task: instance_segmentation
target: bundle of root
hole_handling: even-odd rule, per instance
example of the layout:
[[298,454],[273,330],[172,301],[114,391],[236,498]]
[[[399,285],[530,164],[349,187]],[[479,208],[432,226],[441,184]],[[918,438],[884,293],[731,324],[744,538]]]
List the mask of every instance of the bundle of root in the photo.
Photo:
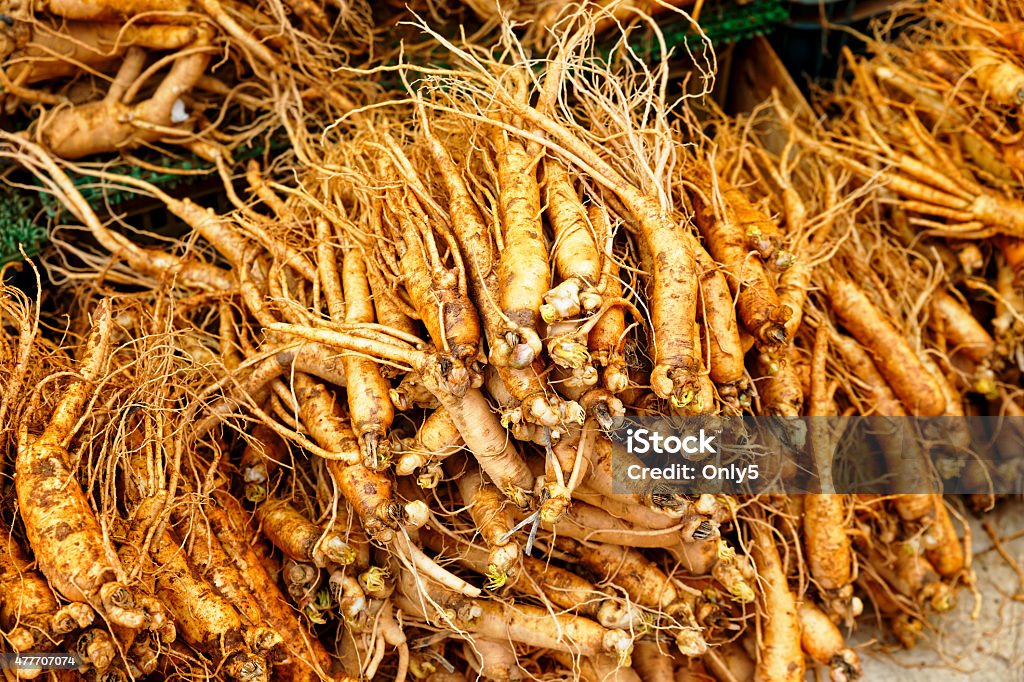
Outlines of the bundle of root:
[[306,133],[297,122],[307,115],[331,119],[351,109],[357,93],[344,81],[331,83],[330,73],[373,48],[374,36],[369,6],[360,1],[322,4],[302,0],[245,4],[215,0],[136,2],[76,2],[18,3],[6,10],[0,30],[0,101],[8,114],[30,114],[31,124],[26,132],[60,158],[80,159],[113,152],[125,153],[157,144],[213,162],[230,156],[234,149],[256,143],[283,127],[293,145]]

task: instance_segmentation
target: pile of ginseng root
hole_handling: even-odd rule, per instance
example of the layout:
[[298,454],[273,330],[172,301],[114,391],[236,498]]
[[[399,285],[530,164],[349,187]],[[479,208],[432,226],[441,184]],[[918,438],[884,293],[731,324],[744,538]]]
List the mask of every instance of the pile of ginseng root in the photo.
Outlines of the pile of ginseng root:
[[[168,3],[139,10],[50,2],[69,22],[34,19],[33,31],[83,31],[67,44],[107,39],[95,22],[132,17],[104,60],[24,48],[4,72],[6,106],[33,121],[25,133],[0,132],[5,183],[52,197],[64,212],[49,217],[53,245],[39,262],[20,265],[39,293],[0,290],[0,648],[21,652],[74,652],[84,664],[79,671],[3,670],[8,679],[511,680],[798,682],[813,668],[840,682],[860,677],[860,654],[845,641],[859,623],[875,622],[887,640],[909,648],[947,625],[960,588],[975,588],[964,509],[990,510],[1000,496],[835,493],[829,435],[816,439],[811,461],[822,495],[678,495],[654,486],[621,493],[621,456],[607,431],[628,415],[918,416],[1023,415],[1024,226],[1017,116],[1024,91],[1024,57],[1011,39],[1024,25],[1009,3],[915,3],[902,38],[872,42],[869,58],[855,58],[817,111],[772,100],[739,121],[725,117],[708,101],[716,66],[709,44],[689,52],[694,74],[681,91],[668,78],[670,62],[641,63],[625,47],[595,58],[595,15],[587,5],[555,24],[549,53],[532,56],[506,25],[493,33],[493,44],[449,41],[420,20],[421,40],[447,52],[446,66],[359,67],[307,4]],[[228,209],[215,210],[109,167],[112,151],[131,161],[149,147],[211,159]],[[1012,431],[988,463],[965,455],[969,434],[955,435],[929,475],[982,481],[1003,492],[1020,479]],[[189,228],[180,239],[142,233],[131,217],[90,206],[82,189],[133,193],[164,207]],[[291,144],[279,154],[236,163],[233,148],[282,128]],[[341,2],[323,9],[330,28],[353,6]],[[793,461],[764,467],[784,479],[797,476]],[[381,78],[398,73],[406,91],[390,93]]]

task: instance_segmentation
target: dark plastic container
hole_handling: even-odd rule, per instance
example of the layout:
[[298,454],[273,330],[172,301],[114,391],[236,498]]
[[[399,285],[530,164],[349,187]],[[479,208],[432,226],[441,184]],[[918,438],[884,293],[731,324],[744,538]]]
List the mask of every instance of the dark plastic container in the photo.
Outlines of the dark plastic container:
[[769,36],[770,43],[802,91],[807,94],[811,82],[824,82],[834,79],[839,69],[842,47],[848,47],[855,53],[864,53],[864,44],[855,33],[868,34],[871,20],[884,14],[896,3],[889,0],[786,0],[790,19]]

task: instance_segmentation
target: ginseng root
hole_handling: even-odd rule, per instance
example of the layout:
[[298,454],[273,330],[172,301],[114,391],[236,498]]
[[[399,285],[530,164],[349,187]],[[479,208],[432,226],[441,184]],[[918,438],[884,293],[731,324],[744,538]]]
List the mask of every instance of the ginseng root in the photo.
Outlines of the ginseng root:
[[590,620],[569,614],[551,614],[545,609],[527,605],[514,605],[494,600],[472,599],[436,585],[414,580],[412,576],[403,574],[396,603],[402,610],[443,627],[458,627],[481,636],[503,641],[512,641],[531,646],[577,653],[587,656],[607,654],[623,662],[628,661],[632,648],[632,641],[628,634],[620,630],[608,629]]
[[[394,409],[389,396],[390,384],[381,374],[379,366],[366,358],[344,355],[343,360],[346,376],[346,393],[352,426],[359,441],[363,464],[372,468],[389,459],[388,441],[386,435],[394,418]],[[349,249],[344,256],[342,280],[345,310],[345,322],[350,324],[373,323],[375,319],[364,260],[361,253],[354,249]]]
[[780,303],[774,287],[760,258],[751,252],[748,232],[769,219],[754,208],[740,191],[718,177],[704,180],[700,192],[690,193],[695,212],[695,219],[707,244],[708,250],[715,260],[723,264],[729,284],[736,293],[738,312],[744,326],[762,347],[769,349],[779,346],[786,341],[785,323],[793,312]]
[[28,540],[41,571],[54,589],[70,601],[89,603],[113,623],[128,629],[160,629],[165,623],[165,616],[154,603],[147,599],[145,608],[138,608],[134,595],[123,583],[123,570],[114,558],[115,552],[107,550],[107,543],[96,516],[68,464],[69,457],[66,446],[92,392],[93,383],[99,379],[107,360],[111,327],[110,300],[102,300],[94,313],[94,326],[88,340],[79,375],[70,385],[56,406],[42,434],[32,442],[25,422],[21,424],[16,462],[16,486],[19,508]]
[[299,561],[311,562],[321,568],[330,564],[349,565],[355,560],[355,553],[342,536],[335,532],[325,532],[303,514],[283,500],[271,499],[264,502],[257,508],[256,517],[260,521],[264,535],[287,556]]
[[[510,538],[510,532],[514,525],[513,517],[506,498],[495,486],[487,482],[476,467],[470,467],[466,461],[459,462],[449,459],[446,463],[446,470],[458,476],[457,483],[463,500],[469,511],[478,532],[489,550],[488,576],[492,583],[504,584],[509,574],[516,568],[521,555],[519,545]],[[457,472],[458,468],[462,469],[460,476]]]
[[603,272],[602,258],[587,211],[577,195],[568,172],[561,163],[549,158],[544,161],[544,184],[547,214],[554,233],[552,253],[561,283],[544,294],[545,303],[539,309],[545,322],[578,317],[581,313],[594,311],[600,306],[602,298],[597,288]]
[[946,402],[941,390],[905,338],[871,301],[859,286],[845,278],[834,276],[829,279],[827,288],[832,307],[840,321],[860,343],[870,351],[878,368],[910,414],[925,416],[938,416],[945,412]]
[[805,601],[800,604],[798,611],[802,648],[812,660],[830,668],[830,681],[835,682],[852,682],[861,676],[859,657],[852,649],[847,648],[840,630],[825,613],[810,601]]
[[[540,337],[537,331],[541,308],[550,283],[550,269],[541,220],[540,191],[537,180],[537,163],[528,154],[523,144],[496,127],[494,135],[498,162],[499,213],[504,243],[498,266],[498,277],[502,310],[524,337],[521,342],[532,348],[539,344]],[[513,367],[519,368],[528,367],[535,357],[524,352],[514,356]]]
[[16,652],[48,650],[50,641],[74,630],[88,627],[95,620],[93,611],[86,603],[74,602],[64,606],[59,606],[45,578],[36,571],[31,569],[31,562],[20,545],[5,526],[0,525],[0,595],[0,627],[4,629],[6,639]]
[[843,496],[835,494],[807,495],[804,500],[804,514],[803,519],[808,563],[812,578],[825,590],[836,590],[848,585],[852,578],[852,553],[850,541],[847,531],[846,513]]
[[773,532],[764,519],[751,524],[751,552],[757,569],[763,602],[761,643],[758,654],[756,679],[762,682],[803,682],[805,670],[804,656],[801,648],[801,630],[796,601],[788,585]]

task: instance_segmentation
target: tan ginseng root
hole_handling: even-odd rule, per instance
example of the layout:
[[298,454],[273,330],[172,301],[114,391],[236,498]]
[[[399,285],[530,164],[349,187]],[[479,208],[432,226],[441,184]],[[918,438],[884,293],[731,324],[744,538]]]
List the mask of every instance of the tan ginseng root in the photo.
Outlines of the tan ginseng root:
[[421,332],[415,320],[411,315],[414,311],[402,300],[376,269],[371,269],[367,271],[375,313],[375,318],[380,325],[397,330],[410,336],[420,336]]
[[[389,397],[396,410],[409,411],[417,408],[424,409],[437,409],[441,405],[434,395],[430,392],[417,375],[406,371],[397,385],[390,390]],[[382,368],[383,375],[389,368]]]
[[755,384],[761,403],[761,413],[768,415],[798,417],[803,415],[804,396],[799,375],[790,358],[782,357],[774,353],[758,353],[754,361],[755,376]]
[[[524,595],[541,597],[556,607],[596,621],[604,627],[628,630],[642,626],[643,614],[637,607],[598,589],[593,583],[571,571],[553,564],[549,561],[527,556],[521,556],[521,569],[510,573],[504,585],[489,585],[488,588],[510,590]],[[490,563],[489,553],[470,542],[459,541],[452,537],[431,529],[425,528],[419,530],[419,536],[424,545],[440,555],[453,558],[460,564],[482,576],[488,576]]]
[[967,566],[964,547],[956,532],[942,496],[936,495],[928,495],[934,505],[931,514],[921,519],[925,529],[923,540],[926,557],[940,575],[945,578],[953,578],[961,574]]
[[[381,471],[368,468],[360,463],[359,447],[349,422],[341,416],[341,410],[333,394],[324,386],[301,374],[295,374],[296,394],[300,402],[300,416],[310,433],[312,439],[331,455],[326,461],[332,478],[343,496],[352,506],[369,537],[386,545],[395,537],[395,530],[404,524],[422,525],[422,502],[413,502],[403,506],[393,498],[391,477]],[[330,531],[326,536],[321,531],[316,537],[332,538],[334,559],[325,552],[324,558],[337,563],[350,563],[356,557],[343,538]]]
[[[188,544],[189,558],[219,595],[230,602],[238,611],[246,625],[253,626],[261,624],[265,620],[257,598],[250,590],[243,576],[205,519],[197,519],[189,528],[191,537]],[[183,513],[175,515],[179,523],[188,522]]]
[[68,444],[92,394],[94,385],[101,377],[108,358],[112,317],[109,299],[102,299],[93,313],[93,327],[86,343],[79,370],[56,405],[42,433],[33,442],[25,420],[19,426],[19,438],[15,469],[17,499],[28,542],[40,569],[52,588],[70,601],[88,603],[112,624],[131,630],[151,629],[162,631],[168,622],[161,604],[146,594],[136,594],[124,584],[125,575],[85,495],[69,465]]
[[836,273],[826,279],[826,289],[832,310],[837,318],[856,340],[870,352],[878,369],[910,414],[920,416],[938,416],[944,413],[947,404],[941,389],[923,364],[903,334],[893,324],[871,301],[865,292],[851,280]]
[[344,419],[335,396],[323,385],[302,374],[296,374],[294,380],[295,390],[300,406],[300,417],[308,430],[313,441],[332,455],[326,462],[342,494],[354,508],[368,534],[380,542],[387,543],[394,537],[394,528],[405,520],[405,510],[393,499],[391,479],[383,472],[368,468],[362,464],[359,446],[348,420]]
[[489,348],[489,359],[508,391],[519,404],[522,418],[532,424],[555,427],[565,422],[583,423],[583,412],[576,403],[557,400],[528,362],[523,370],[514,368],[512,358],[538,356],[543,350],[538,337],[535,347],[523,341],[530,335],[516,326],[501,312],[497,262],[493,240],[477,204],[447,149],[431,132],[424,111],[421,107],[424,136],[429,144],[431,155],[443,181],[448,196],[451,225],[466,264],[469,290],[482,321]]
[[800,624],[802,648],[813,661],[830,668],[830,682],[851,682],[860,678],[861,670],[858,654],[847,646],[840,630],[824,612],[809,599],[800,603],[797,611]]
[[577,679],[583,682],[648,682],[647,678],[641,678],[632,667],[623,665],[618,659],[605,655],[586,657],[578,657],[565,652],[552,651],[549,655],[571,674],[573,679]]
[[[1016,358],[1018,363],[1024,354],[1024,288],[1016,283],[1018,278],[1004,255],[999,255],[996,260],[997,271],[995,285],[997,293],[995,315],[992,320],[992,328],[996,338],[997,350],[1003,357]],[[1020,279],[1024,283],[1024,273]]]
[[708,544],[713,549],[710,570],[712,576],[728,593],[732,601],[742,604],[753,603],[756,598],[755,588],[757,576],[755,569],[748,557],[737,552],[727,540],[719,536],[700,541],[687,541],[683,543],[685,553],[681,558],[685,559],[708,560],[700,555],[706,552]]
[[671,620],[663,625],[672,632],[676,646],[682,655],[694,657],[702,655],[707,649],[707,643],[696,620],[695,609],[699,601],[699,596],[693,592],[678,588],[675,582],[636,549],[614,545],[595,543],[582,543],[566,538],[561,538],[555,541],[557,547],[577,557],[580,563],[596,575],[599,584],[609,583],[624,591],[629,597],[631,602],[658,614],[662,614]]
[[993,49],[989,40],[972,31],[966,33],[965,40],[966,53],[972,68],[972,75],[979,85],[996,103],[1015,109],[1020,107],[1024,93],[1024,69],[1017,65],[1012,56]]
[[[581,405],[574,400],[560,401],[559,396],[570,393],[564,389],[561,393],[554,391],[543,381],[542,374],[545,369],[543,360],[537,359],[532,367],[520,370],[489,365],[485,368],[484,381],[487,394],[496,403],[499,422],[502,428],[508,430],[516,440],[531,442],[540,444],[560,438],[567,428],[575,424],[582,424],[586,415]],[[556,381],[560,378],[552,370],[552,376]],[[526,396],[525,401],[519,396]]]
[[771,168],[773,176],[782,189],[782,198],[787,232],[792,241],[792,249],[801,254],[779,276],[777,290],[780,302],[793,312],[784,324],[791,345],[801,326],[815,268],[814,260],[827,244],[835,223],[834,214],[837,196],[835,179],[829,169],[821,168],[821,172],[824,177],[825,193],[824,208],[819,218],[822,222],[812,230],[807,229],[809,219],[807,206],[791,178],[789,164],[782,162],[777,172]]
[[848,516],[844,495],[836,494],[832,478],[832,460],[835,447],[828,418],[832,415],[832,397],[826,385],[826,365],[830,329],[824,325],[819,325],[813,341],[808,413],[810,417],[809,434],[813,455],[823,493],[804,496],[802,519],[807,562],[812,578],[823,591],[845,590],[852,580],[852,548],[847,532]]
[[233,497],[223,492],[215,492],[213,497],[221,506],[214,504],[207,505],[203,510],[212,532],[225,552],[229,556],[249,593],[258,596],[257,603],[266,623],[282,637],[291,659],[288,666],[292,680],[317,680],[325,678],[331,664],[330,656],[317,637],[310,632],[279,588],[276,578],[270,574],[250,540],[254,532],[246,525],[247,514]]
[[677,682],[674,673],[677,662],[671,653],[670,648],[661,642],[642,639],[635,642],[632,660],[632,668],[643,682]]
[[[601,307],[582,323],[567,320],[554,322],[548,325],[546,342],[548,347],[548,355],[554,364],[552,381],[563,394],[581,403],[588,402],[592,408],[601,403],[606,410],[612,408],[610,403],[622,405],[609,391],[598,389],[595,393],[589,389],[597,383],[598,374],[588,351],[590,333],[606,314],[613,309],[626,308],[636,317],[640,318],[640,313],[625,299],[604,298]],[[597,399],[597,395],[606,395],[605,399]],[[589,400],[584,398],[589,393],[593,394]]]
[[878,181],[902,199],[901,206],[909,211],[945,219],[943,222],[922,219],[918,221],[928,226],[935,233],[945,237],[975,239],[1000,234],[1016,238],[1024,238],[1024,203],[1019,198],[984,189],[971,180],[962,176],[953,179],[948,172],[941,170],[930,163],[887,146],[883,149],[868,145],[860,148],[874,151],[892,164],[893,170],[879,170],[853,158],[854,154],[812,140],[804,134],[800,134],[807,146],[834,163],[863,177]]
[[0,525],[0,596],[0,627],[9,646],[17,652],[50,650],[62,636],[75,630],[88,627],[94,621],[94,612],[86,603],[74,602],[60,607],[43,575],[31,568],[32,562],[6,525]]
[[[466,270],[455,238],[446,227],[448,216],[438,207],[432,206],[430,195],[410,162],[395,142],[387,138],[397,172],[391,172],[382,160],[378,164],[379,173],[393,186],[405,181],[413,188],[418,197],[411,192],[404,192],[399,196],[392,190],[385,192],[385,217],[390,217],[394,228],[394,239],[399,256],[398,269],[402,274],[404,286],[436,349],[448,353],[475,372],[483,362],[480,322],[476,309],[470,300]],[[445,262],[445,250],[451,261],[450,265]]]
[[[830,338],[830,344],[835,349],[851,376],[856,378],[858,385],[866,394],[864,401],[855,404],[859,414],[886,417],[899,417],[908,415],[905,408],[875,364],[869,352],[855,340],[848,336],[833,332]],[[858,396],[851,396],[851,400],[858,400]]]
[[848,512],[843,495],[835,494],[806,495],[804,499],[803,529],[807,561],[811,576],[821,589],[828,591],[843,590],[852,580],[852,553],[850,541],[847,531],[848,525]]
[[862,547],[862,562],[867,579],[865,583],[879,582],[890,592],[906,597],[916,605],[926,604],[937,612],[947,612],[955,606],[955,596],[950,586],[942,582],[934,568],[924,556],[916,542],[900,540],[881,548],[873,546]]
[[[395,464],[395,472],[397,476],[411,475],[421,469],[425,469],[416,479],[421,488],[435,488],[440,472],[436,465],[464,448],[464,442],[456,424],[444,408],[438,407],[426,418],[417,430],[415,437],[402,440],[401,446],[402,452]],[[427,481],[432,481],[432,485],[426,485]]]
[[[418,576],[430,580],[452,591],[468,597],[480,597],[482,590],[472,585],[444,568],[424,553],[419,543],[411,533],[404,530],[395,537],[391,548],[393,557],[402,564],[396,570],[413,572]],[[430,518],[430,513],[420,490],[414,487],[408,479],[397,481],[402,494],[415,500],[408,505],[419,504],[423,511],[421,521],[409,530],[417,530],[426,525]]]
[[983,366],[990,362],[995,352],[995,341],[967,307],[948,293],[939,291],[933,297],[931,303],[932,312],[931,321],[934,326],[942,335],[951,354],[962,355],[973,362]]
[[372,548],[369,540],[361,525],[353,515],[350,507],[345,505],[335,505],[329,490],[330,482],[330,475],[326,468],[317,472],[317,482],[318,490],[316,497],[321,516],[329,518],[329,522],[325,521],[333,531],[345,534],[345,540],[352,549],[354,556],[352,564],[335,567],[332,571],[350,574],[365,570],[370,566]]
[[553,453],[564,471],[574,472],[565,487],[570,489],[570,483],[575,483],[569,492],[573,497],[589,503],[587,499],[578,496],[600,496],[601,503],[596,505],[622,519],[653,528],[675,525],[681,517],[693,514],[707,516],[713,527],[722,521],[728,512],[710,495],[703,495],[695,503],[682,496],[660,493],[656,482],[637,482],[626,490],[621,487],[623,481],[628,480],[628,466],[641,463],[640,459],[621,450],[615,450],[611,440],[590,427],[585,434],[588,439],[564,439],[552,447]]
[[285,555],[297,561],[312,563],[321,568],[330,565],[349,565],[355,560],[355,553],[345,540],[344,536],[334,531],[325,531],[304,514],[284,500],[271,498],[259,505],[256,510],[256,517],[260,524],[263,534]]
[[408,639],[400,622],[395,616],[395,608],[389,599],[382,608],[379,621],[381,629],[381,635],[388,645],[396,648],[397,658],[395,677],[396,682],[400,682],[405,679],[408,672],[410,657]]
[[541,343],[538,331],[541,309],[550,285],[550,270],[548,249],[542,228],[540,191],[537,176],[539,158],[531,156],[522,142],[496,126],[492,131],[497,160],[498,210],[500,236],[498,270],[498,279],[501,307],[504,314],[516,327],[521,337],[514,346],[516,350],[508,361],[512,367],[519,369],[527,368],[539,353]]
[[455,478],[463,505],[468,509],[476,530],[489,552],[487,575],[490,586],[503,585],[518,567],[521,551],[511,532],[515,524],[508,500],[495,486],[486,480],[478,468],[464,457],[446,459],[444,467],[449,476]]
[[[716,535],[716,523],[696,511],[696,505],[683,500],[664,500],[659,491],[652,494],[644,490],[625,493],[600,491],[587,484],[579,484],[573,490],[571,496],[572,503],[583,503],[592,508],[599,509],[610,518],[623,522],[632,528],[662,531],[670,529],[678,530],[682,524],[701,535],[705,532]],[[555,524],[571,511],[571,506],[566,506],[564,501],[556,500],[549,513],[547,503],[552,502],[550,497],[541,504],[541,522]],[[571,441],[563,448],[561,442],[553,449],[559,463],[565,470],[571,471],[579,451],[579,441]],[[535,459],[530,461],[531,468],[537,477],[551,477],[552,465]],[[565,483],[558,483],[555,478],[556,485],[564,490],[568,487]],[[546,483],[545,488],[549,490],[556,487]],[[677,538],[676,543],[683,543],[682,538]],[[620,470],[625,475],[626,465]]]
[[590,329],[600,320],[592,318],[583,324],[568,320],[554,322],[547,325],[548,337],[545,339],[548,347],[548,356],[552,361],[549,383],[559,394],[569,400],[579,401],[585,391],[597,384],[599,376],[587,349]]
[[324,384],[317,381],[305,373],[296,372],[291,378],[291,387],[299,407],[299,417],[313,441],[329,454],[331,459],[337,459],[347,464],[356,464],[361,462],[362,458],[358,441],[334,393]]
[[265,424],[258,423],[253,428],[246,441],[239,466],[239,472],[244,485],[246,500],[257,504],[266,498],[272,486],[272,479],[280,467],[288,464],[291,460],[290,454],[284,440]]
[[[901,493],[894,497],[893,505],[901,518],[910,521],[922,518],[931,512],[933,504],[930,494],[913,494],[908,491],[924,488],[931,479],[929,458],[913,442],[901,437],[897,431],[894,437],[887,436],[885,428],[881,428],[874,434],[884,452],[886,461],[894,475],[894,484]],[[834,333],[830,339],[851,375],[866,389],[868,401],[857,406],[861,414],[887,418],[907,416],[907,412],[866,349],[849,336]]]
[[[849,623],[863,611],[863,603],[853,592],[853,554],[849,535],[851,514],[844,495],[832,493],[806,495],[803,499],[803,510],[799,516],[802,523],[806,562],[812,580],[818,588],[821,603],[826,606],[830,614],[834,614]],[[822,427],[823,420],[817,419],[810,425],[811,438],[818,438],[815,432]],[[831,435],[825,438],[829,453],[834,451]],[[818,447],[817,442],[812,447]]]
[[495,640],[507,641],[532,647],[575,653],[583,656],[610,655],[624,665],[628,663],[632,648],[632,638],[622,630],[608,629],[591,620],[566,613],[552,613],[546,609],[529,605],[508,603],[494,599],[480,599],[470,598],[404,571],[399,574],[399,585],[395,597],[395,603],[401,610],[434,626],[445,629],[456,629]]
[[[466,387],[467,371],[454,368],[449,358],[395,343],[385,343],[374,339],[328,330],[276,323],[269,328],[274,331],[320,341],[331,346],[411,367],[442,404],[456,426],[481,468],[504,493],[518,503],[524,502],[524,494],[532,489],[534,479],[526,463],[510,441],[483,393],[478,389]],[[346,491],[344,484],[341,489],[356,509],[365,508],[365,497],[356,487]],[[357,485],[366,475],[359,473],[354,478],[344,477],[347,485]],[[331,459],[332,472],[340,472],[344,466],[341,461]],[[365,527],[369,519],[360,512]]]
[[837,195],[833,173],[823,164],[818,164],[817,170],[823,177],[825,191],[824,206],[813,229],[809,229],[808,209],[793,177],[793,161],[783,156],[777,170],[772,161],[766,164],[771,175],[781,191],[787,233],[791,250],[799,254],[779,275],[776,289],[781,303],[793,313],[784,323],[788,343],[780,350],[761,357],[757,364],[761,371],[759,391],[763,407],[783,416],[798,416],[802,414],[804,396],[795,365],[797,355],[793,344],[803,320],[812,278],[815,271],[815,258],[820,258],[829,244],[828,240],[834,226]]
[[[760,348],[770,350],[784,344],[787,338],[785,324],[793,312],[780,302],[764,264],[749,246],[751,233],[772,220],[753,206],[742,192],[708,171],[698,173],[701,190],[691,192],[690,196],[695,212],[694,219],[700,229],[709,253],[721,264],[729,284],[736,296],[736,307],[744,327],[755,339]],[[778,230],[773,227],[765,232]]]
[[693,237],[693,246],[700,278],[698,318],[703,324],[701,328],[710,377],[717,385],[719,396],[737,406],[741,405],[740,400],[745,378],[744,355],[733,296],[727,278],[720,267]]
[[1018,285],[1024,285],[1024,239],[1016,239],[1003,237],[996,240],[996,243],[999,249],[999,253],[1002,259],[1013,275],[1011,281]]
[[[696,414],[714,412],[717,408],[715,385],[706,369],[706,363],[702,360],[700,366],[702,371],[693,377],[690,390],[684,394],[670,399],[670,406],[674,414]],[[640,263],[639,270],[643,273],[655,273],[659,268],[648,245],[644,240],[635,240]],[[702,325],[695,319],[692,325],[687,325],[689,340],[693,347],[696,357],[703,358],[703,347],[701,343]],[[698,269],[696,263],[697,255],[693,249],[700,243],[690,234],[680,231],[679,238],[687,247],[693,257],[696,277]],[[654,293],[654,284],[649,274],[644,283],[648,300]],[[631,225],[628,217],[622,216],[627,225]],[[699,279],[697,296],[699,304]],[[641,383],[634,378],[633,383]],[[639,315],[634,319],[643,319]],[[654,381],[653,373],[650,381]]]
[[558,320],[577,318],[600,308],[603,291],[599,288],[603,274],[603,260],[597,239],[596,226],[591,226],[588,212],[578,196],[569,173],[560,162],[549,157],[543,161],[545,210],[554,235],[552,255],[560,283],[544,294],[544,303],[539,310],[543,320],[549,324]]
[[[616,517],[604,509],[576,500],[568,511],[555,523],[541,522],[541,528],[573,539],[644,548],[671,548],[680,544],[680,535],[687,538],[706,521],[700,516],[695,514],[678,519],[679,523],[666,527],[651,527],[647,525],[641,525]],[[521,520],[527,514],[519,512],[516,519]]]
[[795,598],[789,587],[778,549],[778,540],[765,516],[760,516],[747,525],[750,535],[750,551],[756,566],[761,605],[759,611],[760,639],[758,650],[757,672],[755,678],[756,682],[803,682],[805,674],[805,663],[801,643],[801,629]]
[[[309,79],[303,78],[304,74],[290,73],[286,62],[282,60],[281,52],[275,52],[270,46],[283,51],[288,43],[273,36],[263,36],[260,40],[248,30],[233,16],[235,12],[239,12],[241,20],[250,25],[261,25],[272,20],[250,6],[233,6],[230,14],[218,0],[198,0],[194,2],[179,0],[147,0],[127,4],[108,2],[82,2],[78,0],[48,0],[35,6],[34,11],[73,20],[95,22],[142,23],[156,19],[163,21],[185,21],[196,23],[197,12],[220,27],[251,58],[250,63],[254,66],[261,62],[278,72],[293,78],[297,75],[309,85]],[[347,109],[352,106],[340,93],[314,85],[310,86],[323,97]]]
[[[624,177],[607,161],[568,127],[514,96],[499,83],[493,95],[512,112],[548,136],[550,142],[545,145],[585,171],[592,180],[617,196],[632,218],[639,238],[648,251],[653,268],[648,274],[653,366],[650,385],[658,397],[672,400],[676,406],[700,412],[714,408],[711,404],[690,404],[705,393],[701,380],[704,374],[696,332],[697,296],[697,277],[695,256],[670,211],[656,192],[642,190]],[[456,54],[466,55],[455,48]]]
[[524,674],[518,664],[516,651],[512,643],[506,640],[498,640],[481,637],[474,637],[463,644],[463,655],[470,668],[478,675],[480,679],[496,682],[516,682],[523,679]]
[[[590,331],[587,343],[590,354],[594,362],[602,368],[601,378],[603,386],[613,394],[621,393],[629,387],[629,376],[624,355],[624,346],[627,340],[625,314],[623,307],[615,306],[606,310]],[[598,235],[607,242],[613,237],[607,209],[597,204],[593,204],[587,208],[590,224]],[[608,299],[621,299],[624,294],[618,266],[610,257],[606,256],[606,263],[609,269],[602,294]]]
[[[168,529],[152,539],[148,551],[152,560],[156,594],[173,618],[179,635],[189,644],[209,656],[231,678],[246,681],[269,680],[270,673],[264,655],[253,651],[250,646],[257,643],[280,644],[281,636],[270,636],[258,627],[251,629],[244,627],[239,613],[231,603],[217,593],[210,584],[200,577],[194,565],[186,557],[180,543]],[[157,517],[161,505],[155,497],[147,498],[137,507],[128,540],[134,547],[142,546],[145,541],[149,523]]]
[[[184,106],[184,98],[203,75],[210,60],[209,46],[212,38],[211,30],[202,23],[195,28],[196,37],[193,43],[179,53],[163,80],[149,99],[133,105],[131,101],[137,92],[136,81],[143,72],[145,55],[141,48],[130,48],[105,98],[100,101],[57,109],[40,117],[37,130],[41,142],[57,156],[74,159],[157,141],[173,141],[175,132],[180,130],[184,141],[191,132],[178,124],[179,108]],[[192,117],[185,112],[186,121]]]
[[[110,671],[110,667],[117,657],[118,647],[109,631],[96,627],[85,630],[75,636],[73,645],[65,645],[71,651],[79,654],[84,668],[101,679],[109,673],[118,674],[114,671]],[[19,671],[18,679],[26,679]]]
[[162,24],[150,25],[95,22],[62,21],[58,27],[48,17],[35,19],[24,36],[16,39],[17,47],[7,58],[4,69],[12,84],[28,85],[73,75],[86,67],[103,71],[123,56],[126,50],[133,46],[157,51],[174,51],[182,49],[194,42],[196,35],[195,27]]
[[[346,395],[353,428],[359,441],[364,465],[373,468],[378,468],[390,459],[389,443],[386,437],[394,418],[394,409],[389,395],[390,383],[382,376],[378,365],[371,360],[346,354],[343,358],[346,375]],[[347,324],[355,325],[375,322],[364,258],[358,249],[347,249],[344,254],[342,277],[344,320]],[[332,318],[341,312],[338,302],[331,304],[329,296]],[[327,276],[321,263],[321,278],[325,280]]]
[[364,630],[369,615],[366,608],[367,602],[366,592],[362,588],[357,577],[352,575],[350,571],[336,570],[331,573],[328,582],[328,587],[345,625],[354,630]]
[[[547,523],[555,523],[565,515],[571,505],[573,494],[589,470],[589,456],[598,437],[598,429],[592,420],[586,420],[579,433],[571,437],[559,439],[558,443],[552,448],[550,441],[545,441],[546,456],[544,462],[544,484],[540,494],[541,501],[539,513],[540,520]],[[567,450],[572,450],[572,456],[567,456]],[[561,455],[555,451],[555,447],[561,451]]]
[[188,3],[178,0],[142,0],[136,3],[128,4],[109,2],[83,2],[79,0],[46,0],[32,7],[36,12],[58,16],[68,20],[89,21],[122,21],[130,18],[138,13],[188,13],[190,8]]
[[[755,679],[756,667],[751,655],[741,641],[730,641],[713,648],[705,655],[704,660],[712,678],[720,682],[739,682]],[[748,634],[742,639],[749,640],[752,636]]]

